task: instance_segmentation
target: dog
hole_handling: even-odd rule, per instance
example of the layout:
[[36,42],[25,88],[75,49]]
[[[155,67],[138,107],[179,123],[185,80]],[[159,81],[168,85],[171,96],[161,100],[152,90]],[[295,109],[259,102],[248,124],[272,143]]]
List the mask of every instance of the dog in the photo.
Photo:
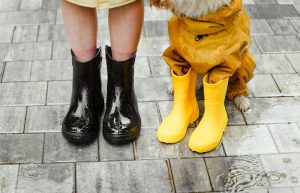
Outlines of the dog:
[[[233,0],[150,0],[150,5],[158,8],[162,8],[170,10],[174,13],[173,14],[179,18],[188,18],[192,20],[196,20],[200,17],[204,17],[209,14],[214,13],[226,6],[231,6]],[[246,95],[244,91],[233,96],[232,98],[238,110],[242,112],[248,111],[251,107],[251,103],[249,99]],[[196,84],[197,84],[196,90],[201,89],[203,82],[203,75],[198,75]],[[171,82],[168,87],[168,95],[174,95],[172,84]],[[246,81],[243,83],[246,84]],[[249,78],[250,79],[253,77]]]

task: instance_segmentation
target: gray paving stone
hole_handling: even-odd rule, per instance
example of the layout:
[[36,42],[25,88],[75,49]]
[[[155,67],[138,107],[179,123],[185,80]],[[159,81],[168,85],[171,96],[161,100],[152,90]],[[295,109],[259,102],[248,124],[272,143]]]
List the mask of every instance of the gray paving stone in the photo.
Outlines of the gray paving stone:
[[195,159],[172,159],[170,160],[174,182],[176,190],[176,192],[198,192],[211,191],[212,189],[210,185],[210,181],[209,178],[203,158],[197,158]]
[[291,63],[293,67],[296,71],[298,73],[300,73],[300,62],[299,64],[300,58],[300,54],[296,54],[296,53],[294,54],[287,54],[287,56]]
[[283,192],[288,193],[293,193],[293,192],[292,188],[278,188],[274,189],[275,188],[269,190],[270,193],[279,193]]
[[299,52],[300,50],[300,38],[296,36],[290,36],[292,35],[283,36],[279,35],[277,36],[256,36],[254,37],[259,47],[262,51],[264,53],[278,53],[295,52]]
[[[239,192],[255,192],[255,190],[259,190],[264,189],[269,187],[268,180],[259,158],[255,156],[242,156],[240,157],[234,157],[212,158],[205,158],[207,168],[211,181],[212,186],[215,191]],[[262,193],[259,191],[255,193]]]
[[[147,58],[145,57],[137,57],[135,63],[135,76],[136,78],[140,78],[151,77],[150,66]],[[104,61],[103,63],[105,63]]]
[[276,1],[274,0],[254,0],[256,4],[276,4]]
[[297,32],[294,28],[290,21],[286,19],[274,19],[272,20],[268,20],[269,23],[271,27],[275,33],[275,34],[280,35],[296,35],[297,33]]
[[155,103],[151,102],[142,102],[138,104],[139,110],[141,116],[142,122],[142,126],[143,128],[154,127],[158,127],[159,123],[159,117],[158,110]]
[[64,193],[69,193],[74,192],[75,170],[74,164],[36,164],[20,165],[18,182],[17,189],[16,193],[26,193],[30,192],[39,193],[41,192],[46,193],[51,193],[55,192]]
[[72,82],[70,81],[52,81],[48,83],[47,101],[47,105],[53,105],[68,104],[70,103],[72,88]]
[[252,80],[248,83],[248,86],[255,97],[263,97],[278,96],[282,96],[282,95],[278,89],[276,84],[272,77],[272,75],[266,74],[264,75],[255,75]]
[[169,42],[168,38],[144,38],[143,40],[142,38],[139,44],[138,51],[137,55],[142,56],[161,56],[164,50],[169,46]]
[[296,193],[300,192],[300,187],[294,187],[293,189],[293,193]]
[[294,4],[294,0],[278,0],[276,1],[280,4]]
[[101,131],[100,135],[99,136],[99,147],[100,161],[124,161],[128,160],[130,161],[134,160],[134,156],[133,147],[132,143],[125,144],[120,146],[112,145],[106,142]]
[[244,0],[244,2],[242,3],[247,4],[255,4],[254,0]]
[[98,34],[97,41],[98,39],[98,44],[101,44],[102,42],[110,40],[109,28],[107,19],[108,17],[108,15],[105,16],[105,17],[98,19]]
[[166,100],[170,99],[170,97],[167,92],[168,84],[170,80],[170,78],[167,78],[163,77],[161,78],[146,78],[140,79],[136,78],[135,81],[135,90],[139,101],[145,101],[162,100]]
[[189,138],[194,129],[195,128],[189,128],[185,137],[181,142],[174,144],[166,144],[159,142],[157,138],[156,139],[156,134],[157,128],[143,128],[141,132],[140,136],[135,143],[135,150],[136,158],[139,159],[151,159],[174,158],[181,158],[204,157],[209,157],[224,156],[224,152],[222,146],[221,146],[217,149],[214,151],[207,153],[203,154],[193,153],[190,149],[189,151],[188,142]]
[[0,142],[1,146],[0,153],[0,163],[27,163],[31,162],[40,163],[42,162],[43,140],[43,134],[1,134],[0,137]]
[[7,0],[2,0],[0,3],[0,11],[14,11],[18,10],[19,6],[20,6],[21,0],[13,0],[15,1]]
[[3,76],[2,82],[6,82],[25,81],[29,81],[30,77],[31,61],[23,61],[21,62],[7,62],[5,68],[5,70]]
[[[298,33],[299,35],[300,33],[300,19],[298,18],[291,18],[290,20],[293,25]],[[300,4],[299,6],[299,11],[300,9]]]
[[266,125],[255,125],[253,126],[230,126],[225,133],[223,140],[223,145],[227,156],[240,155],[260,154],[279,153],[275,145],[271,135]]
[[145,8],[145,15],[144,17],[145,21],[160,20],[164,20],[164,21],[169,19],[172,14],[171,12],[166,10],[154,8],[155,7],[151,8],[147,6]]
[[245,9],[252,19],[279,19],[289,17],[299,17],[299,13],[296,11],[292,5],[287,5],[269,4],[257,4],[253,5],[245,5]]
[[[246,124],[243,116],[241,112],[238,110],[237,109],[233,101],[226,101],[225,104],[226,109],[228,118],[228,125],[242,125]],[[204,108],[205,107],[201,106],[203,109],[202,108],[201,112],[204,112]]]
[[[0,80],[2,80],[3,77],[3,73],[4,73],[4,67],[5,67],[5,63],[4,62],[0,62]],[[1,82],[1,81],[0,81]]]
[[158,56],[154,57],[148,57],[151,70],[152,76],[153,77],[163,77],[165,76],[170,77],[170,69],[166,62],[165,62],[161,56]]
[[282,54],[256,54],[254,55],[256,62],[256,69],[255,74],[266,74],[285,73],[295,73],[295,72],[291,64],[286,56]]
[[299,186],[300,182],[299,180],[300,172],[300,165],[299,161],[300,157],[300,154],[292,153],[288,153],[290,154],[282,154],[266,155],[262,155],[261,157],[262,163],[266,171],[266,173],[272,175],[269,177],[273,177],[276,179],[274,180],[270,180],[270,186],[273,187],[292,187]]
[[72,65],[71,60],[45,60],[43,61],[33,61],[32,64],[31,75],[30,80],[35,81],[42,81],[61,80],[72,80]]
[[52,0],[50,1],[44,1],[43,4],[43,9],[50,10],[55,10],[59,8],[60,4],[60,0]]
[[55,23],[55,21],[56,11],[38,11],[34,10],[32,11],[21,11],[1,12],[0,15],[0,23],[3,25],[25,25],[44,24],[51,24]]
[[270,26],[266,20],[264,19],[254,19],[250,20],[251,27],[250,25],[251,36],[252,35],[270,35],[274,34],[274,33],[270,27]]
[[78,145],[71,144],[66,140],[63,138],[62,133],[46,133],[45,136],[45,140],[44,145],[45,143],[44,152],[44,159],[43,159],[45,163],[54,162],[68,162],[89,161],[98,161],[98,144],[97,139],[93,144],[89,145],[82,145],[78,146]]
[[280,153],[296,152],[300,152],[300,130],[297,124],[270,124],[272,125],[268,125],[270,131],[272,135],[278,149]]
[[23,82],[19,83],[1,83],[0,86],[0,106],[19,105],[41,105],[45,104],[46,95],[47,83],[45,82]]
[[[14,28],[15,30],[14,26],[1,26],[0,29],[0,43],[10,43],[12,40],[13,38]],[[1,7],[0,9],[1,11]]]
[[63,20],[62,12],[61,8],[59,8],[57,9],[56,20],[56,24],[63,24],[64,23]]
[[11,44],[0,44],[0,61],[4,61],[4,60],[7,56],[9,51],[10,45]]
[[10,61],[27,60],[48,60],[51,58],[52,42],[41,42],[37,43],[23,43],[11,44],[8,49],[9,49],[7,54],[5,58],[0,58],[0,60]]
[[0,133],[22,133],[24,129],[25,116],[26,112],[26,107],[0,107]]
[[30,25],[28,26],[17,26],[14,35],[13,42],[35,42],[37,40],[38,30],[39,26],[35,25]]
[[66,40],[66,37],[64,27],[63,25],[41,25],[39,30],[38,41],[57,41]]
[[260,54],[261,52],[257,45],[257,44],[253,38],[252,36],[250,46],[250,52],[253,54]]
[[251,101],[253,108],[252,110],[244,113],[246,120],[247,124],[251,124],[274,123],[282,123],[295,122],[299,122],[300,112],[300,97],[285,97],[283,98],[252,98]]
[[276,83],[277,83],[280,90],[284,97],[285,96],[300,96],[300,78],[299,74],[276,74],[272,75],[274,76]]
[[19,166],[17,165],[0,165],[0,189],[1,193],[14,193],[16,189],[17,184],[18,172]]
[[101,192],[105,193],[112,192],[118,193],[119,192],[129,192],[136,193],[141,192],[150,193],[155,192],[160,193],[174,192],[171,183],[171,177],[169,176],[168,167],[165,161],[161,160],[155,160],[151,161],[138,161],[130,162],[126,161],[118,162],[109,162],[87,163],[77,163],[77,193],[82,193],[87,192],[92,193]]
[[164,21],[145,21],[144,26],[145,36],[148,37],[164,37],[168,36],[168,21],[166,20]]
[[20,10],[37,10],[42,8],[43,0],[22,0],[20,7]]
[[63,105],[65,106],[32,106],[28,107],[27,112],[25,130],[25,132],[31,133],[32,132],[59,132],[61,131],[62,123],[64,117],[68,109],[68,105]]
[[52,59],[57,60],[66,60],[71,58],[71,54],[69,44],[65,41],[55,41],[53,44],[53,48]]

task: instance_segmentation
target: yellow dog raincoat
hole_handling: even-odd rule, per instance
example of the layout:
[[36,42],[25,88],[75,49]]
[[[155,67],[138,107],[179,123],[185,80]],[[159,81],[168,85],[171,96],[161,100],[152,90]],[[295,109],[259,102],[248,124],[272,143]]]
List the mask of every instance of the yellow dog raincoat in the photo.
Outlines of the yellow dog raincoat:
[[231,5],[222,8],[213,13],[194,19],[174,15],[169,21],[168,25],[170,40],[170,47],[165,50],[163,57],[170,67],[177,75],[184,75],[183,68],[187,68],[192,67],[198,74],[208,74],[208,83],[215,83],[221,80],[230,77],[227,92],[227,98],[232,99],[236,96],[241,94],[248,96],[246,84],[253,76],[253,72],[256,66],[253,58],[249,52],[250,38],[250,32],[249,27],[250,23],[249,18],[242,6],[242,0],[232,0]]

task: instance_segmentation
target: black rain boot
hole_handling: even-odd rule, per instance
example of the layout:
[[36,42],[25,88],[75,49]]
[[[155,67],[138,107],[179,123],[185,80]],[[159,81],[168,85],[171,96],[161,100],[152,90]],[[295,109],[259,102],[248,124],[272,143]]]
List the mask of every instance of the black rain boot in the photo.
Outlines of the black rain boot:
[[103,135],[106,141],[112,144],[123,144],[132,141],[137,138],[140,132],[141,128],[141,120],[138,109],[136,96],[134,89],[134,69],[135,55],[129,59],[125,61],[119,62],[112,59],[112,52],[110,47],[106,46],[106,54],[108,78],[107,85],[107,90],[106,109],[103,121]]
[[103,112],[104,106],[104,101],[103,96],[101,90],[101,84],[100,71],[102,58],[101,57],[101,49],[98,49],[95,57],[91,60],[83,63],[76,61],[73,51],[72,54],[73,76],[72,96],[69,109],[63,121],[62,128],[62,132],[64,137],[69,141],[76,144],[85,143],[91,143],[98,137],[100,128],[100,119]]

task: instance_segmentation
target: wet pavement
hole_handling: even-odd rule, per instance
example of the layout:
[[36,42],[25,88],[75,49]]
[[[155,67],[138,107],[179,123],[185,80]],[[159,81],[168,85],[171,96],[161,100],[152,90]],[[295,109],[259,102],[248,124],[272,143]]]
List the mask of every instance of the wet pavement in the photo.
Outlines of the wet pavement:
[[[255,76],[248,86],[251,92],[252,109],[244,113],[237,111],[232,101],[227,101],[226,106],[229,116],[229,128],[220,147],[215,151],[204,154],[197,154],[190,151],[187,144],[188,139],[194,128],[190,128],[187,135],[183,141],[174,145],[166,145],[158,142],[155,135],[157,127],[171,110],[173,98],[166,93],[170,79],[168,69],[161,57],[162,52],[168,45],[167,26],[168,12],[145,7],[145,25],[139,48],[135,71],[136,77],[135,84],[142,120],[142,131],[138,140],[124,146],[117,147],[107,144],[101,134],[94,144],[80,147],[71,145],[64,140],[60,132],[62,120],[67,110],[70,99],[72,72],[69,50],[63,28],[62,16],[58,0],[0,0],[0,193],[61,193],[132,192],[137,193],[198,192],[207,193],[218,192],[229,193],[234,192],[257,193],[300,193],[300,26],[300,0],[244,0],[245,7],[251,17],[252,51],[257,62]],[[109,43],[107,19],[107,11],[99,11],[99,47]],[[103,92],[106,96],[106,65],[102,63]],[[203,103],[201,91],[198,92],[199,104],[203,113]]]

